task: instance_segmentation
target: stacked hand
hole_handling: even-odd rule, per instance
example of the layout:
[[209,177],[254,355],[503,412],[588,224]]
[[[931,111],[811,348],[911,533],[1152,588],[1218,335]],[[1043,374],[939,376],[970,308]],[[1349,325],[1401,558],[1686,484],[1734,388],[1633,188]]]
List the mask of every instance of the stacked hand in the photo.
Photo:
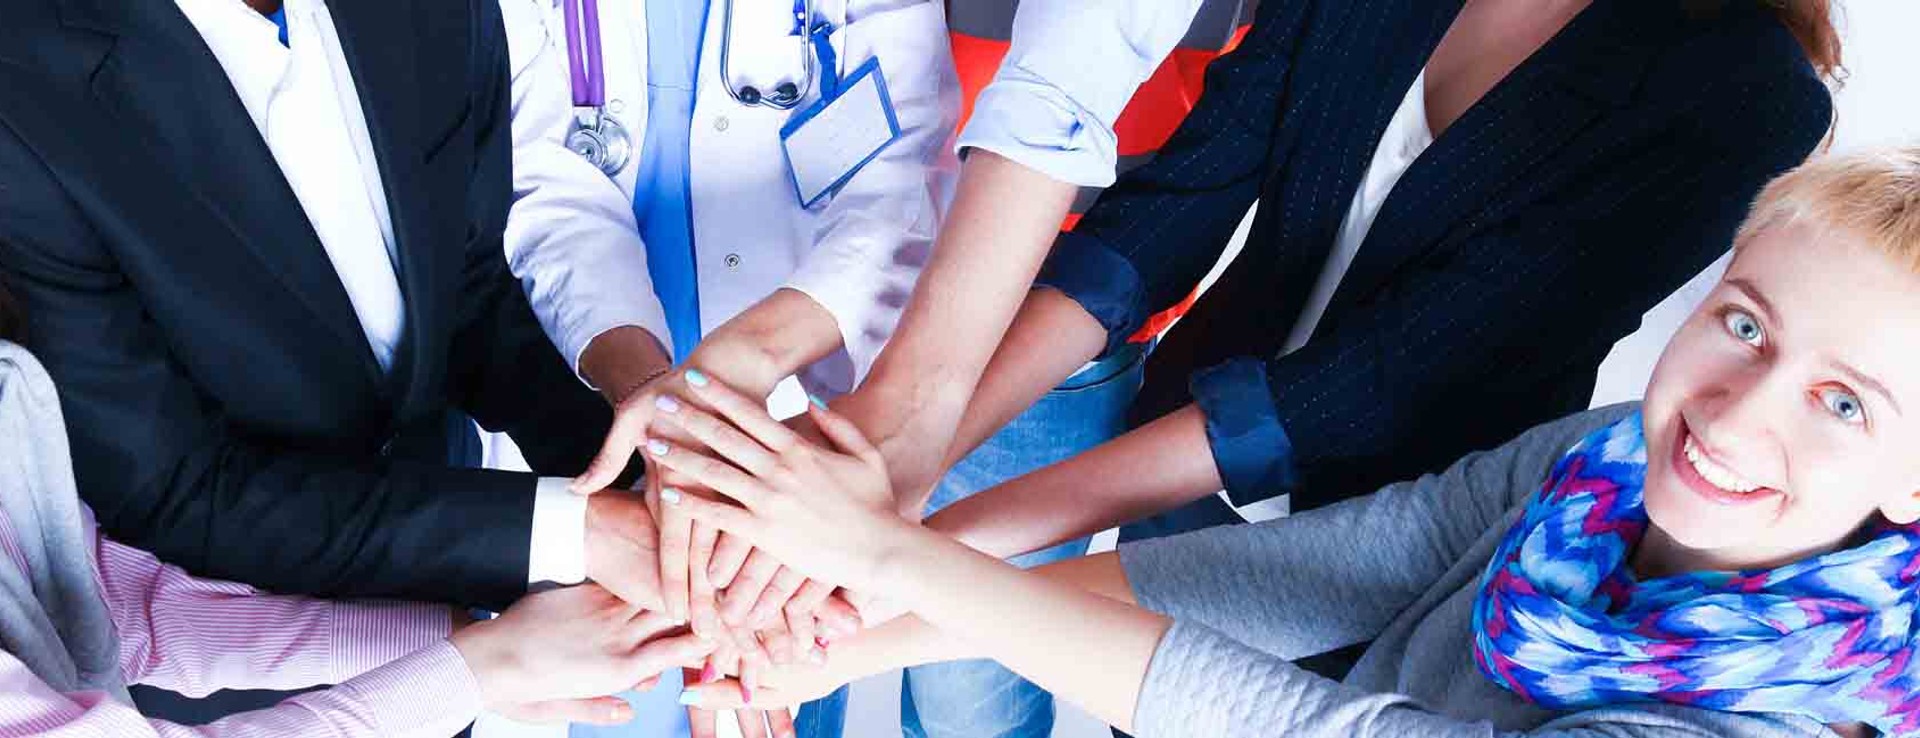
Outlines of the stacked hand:
[[526,722],[584,722],[596,724],[619,724],[632,718],[626,702],[612,695],[657,677],[665,669],[699,663],[712,652],[714,644],[675,626],[663,615],[636,607],[598,585],[589,584],[526,596],[497,619],[464,626],[449,639],[466,662],[477,683],[486,709]]
[[[650,461],[642,495],[597,494],[590,505],[588,575],[633,602],[660,608],[673,620],[692,623],[693,631],[716,641],[719,648],[705,670],[687,673],[688,682],[711,681],[724,674],[740,674],[748,685],[769,666],[820,657],[825,640],[852,634],[860,622],[847,606],[827,606],[833,587],[806,579],[740,539],[696,522],[676,507],[661,505],[662,490],[673,489],[676,494],[713,494],[642,453]],[[712,381],[700,371],[685,368],[644,372],[650,379],[628,387],[614,400],[617,416],[601,453],[574,485],[574,491],[592,495],[611,483],[634,452],[669,440],[692,447],[700,443],[677,422],[679,408],[698,405],[694,386]],[[783,710],[765,714],[744,711],[738,716],[747,738],[761,738],[770,723],[774,735],[791,735],[791,714]],[[713,714],[696,710],[691,716],[694,738],[712,736]],[[730,376],[758,376],[741,361],[727,361]],[[649,514],[643,522],[619,509],[643,502]],[[747,380],[763,394],[771,390],[770,380]]]
[[690,384],[691,395],[705,407],[683,406],[676,411],[674,423],[699,445],[653,439],[646,448],[651,461],[725,497],[727,502],[664,488],[660,496],[665,508],[680,508],[697,521],[738,536],[816,580],[873,592],[883,584],[884,562],[925,533],[899,516],[883,458],[851,422],[816,401],[807,413],[825,439],[826,445],[812,441],[770,417],[760,402],[716,382]]

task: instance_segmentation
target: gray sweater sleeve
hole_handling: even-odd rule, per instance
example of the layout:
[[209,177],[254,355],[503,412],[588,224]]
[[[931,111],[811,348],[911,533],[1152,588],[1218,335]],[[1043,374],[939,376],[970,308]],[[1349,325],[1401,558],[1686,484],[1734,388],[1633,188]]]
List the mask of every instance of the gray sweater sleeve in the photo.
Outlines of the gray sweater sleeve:
[[1141,692],[1133,733],[1144,738],[1206,737],[1211,738],[1412,738],[1727,738],[1834,738],[1822,726],[1803,720],[1650,705],[1609,707],[1564,716],[1527,732],[1500,731],[1487,721],[1467,721],[1429,712],[1403,695],[1371,693],[1330,681],[1200,626],[1176,622],[1157,648]]
[[1467,456],[1442,473],[1388,486],[1373,494],[1294,516],[1256,524],[1223,527],[1121,547],[1121,561],[1139,604],[1184,623],[1199,624],[1281,659],[1300,658],[1373,638],[1439,579],[1484,533],[1504,519],[1517,502],[1536,490],[1553,463],[1581,438],[1637,409],[1633,406],[1616,406],[1574,415],[1536,428],[1497,449]]

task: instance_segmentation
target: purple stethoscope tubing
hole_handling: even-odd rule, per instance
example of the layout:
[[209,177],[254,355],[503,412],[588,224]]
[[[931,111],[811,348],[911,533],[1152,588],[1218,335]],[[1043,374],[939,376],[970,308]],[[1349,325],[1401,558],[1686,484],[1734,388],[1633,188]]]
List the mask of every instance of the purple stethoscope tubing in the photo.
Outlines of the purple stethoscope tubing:
[[[602,51],[598,0],[563,0],[565,28],[568,38],[567,47],[573,106],[599,108],[605,104],[605,85],[602,64]],[[590,68],[586,58],[592,59]]]

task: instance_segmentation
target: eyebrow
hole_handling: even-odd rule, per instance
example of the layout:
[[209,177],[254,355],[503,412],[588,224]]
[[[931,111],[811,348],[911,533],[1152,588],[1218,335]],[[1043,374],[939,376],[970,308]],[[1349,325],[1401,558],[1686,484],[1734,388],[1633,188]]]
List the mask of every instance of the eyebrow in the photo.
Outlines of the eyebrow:
[[1900,404],[1887,389],[1884,385],[1863,372],[1843,362],[1834,361],[1834,367],[1845,374],[1854,382],[1883,397],[1893,408],[1898,414],[1905,415]]
[[1770,301],[1750,282],[1743,278],[1728,278],[1726,283],[1741,293],[1757,305],[1770,324],[1781,325],[1779,314]]

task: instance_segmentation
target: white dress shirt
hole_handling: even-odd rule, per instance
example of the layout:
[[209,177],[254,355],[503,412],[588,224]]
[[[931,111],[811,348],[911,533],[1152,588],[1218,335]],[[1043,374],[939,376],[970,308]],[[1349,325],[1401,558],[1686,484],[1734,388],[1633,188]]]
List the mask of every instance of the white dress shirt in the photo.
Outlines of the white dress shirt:
[[359,98],[327,8],[322,0],[287,0],[284,5],[290,44],[280,44],[278,26],[239,0],[175,0],[223,68],[302,207],[336,271],[382,370],[390,370],[406,319],[395,264],[394,239],[386,197]]
[[[358,93],[325,0],[284,0],[289,42],[281,45],[277,26],[240,0],[176,0],[178,6],[214,54],[266,143],[331,261],[382,370],[390,370],[405,327],[404,302],[397,275],[394,236],[385,192]],[[567,492],[567,479],[540,480],[533,515],[530,582],[576,583],[585,579],[585,498]]]
[[1388,125],[1339,229],[1335,243],[1282,349],[1282,355],[1293,352],[1309,341],[1372,226],[1380,210],[1396,184],[1434,140],[1427,115],[1425,97],[1425,74],[1423,70],[1416,78]]
[[1021,0],[1015,17],[1010,49],[992,82],[978,94],[970,120],[958,140],[957,147],[986,149],[1062,182],[1089,187],[1109,187],[1116,179],[1117,137],[1113,125],[1139,86],[1151,75],[1186,34],[1204,0]]

